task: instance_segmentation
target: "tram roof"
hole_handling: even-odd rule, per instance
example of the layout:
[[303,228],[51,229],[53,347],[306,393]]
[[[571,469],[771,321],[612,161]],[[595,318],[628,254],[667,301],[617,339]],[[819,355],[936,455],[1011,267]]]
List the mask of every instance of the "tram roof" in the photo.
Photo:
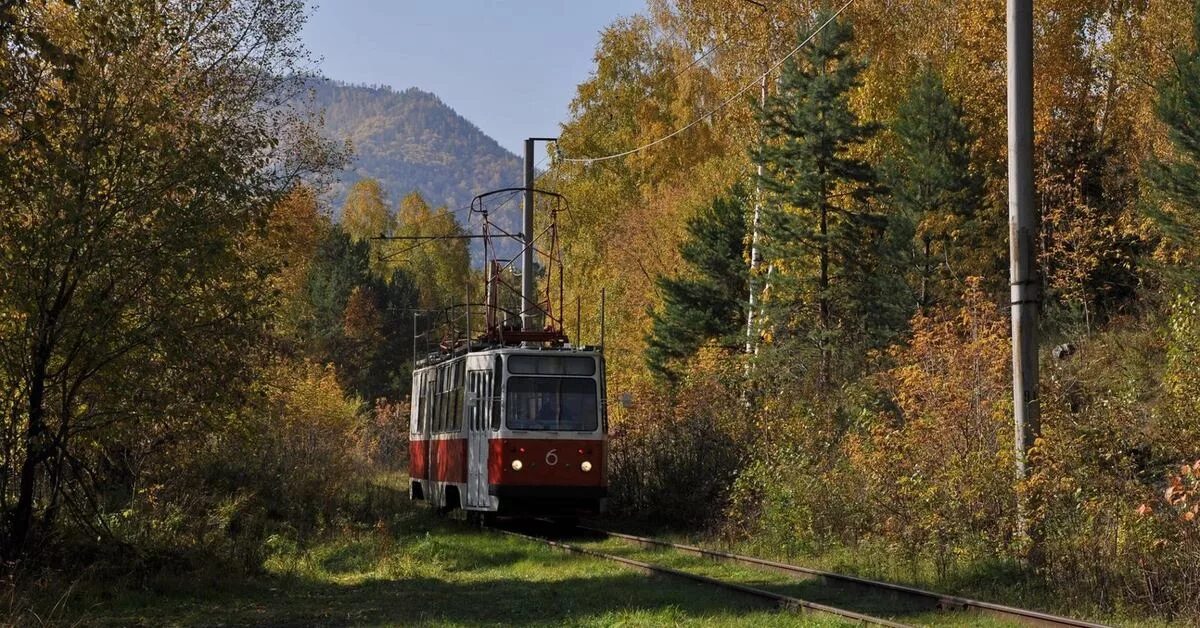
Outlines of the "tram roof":
[[490,344],[475,344],[470,347],[460,347],[453,352],[447,353],[432,354],[418,360],[415,365],[417,370],[441,364],[462,357],[470,355],[527,355],[550,354],[582,354],[597,355],[602,354],[602,347],[589,345],[579,346],[566,345],[557,347],[500,345]]

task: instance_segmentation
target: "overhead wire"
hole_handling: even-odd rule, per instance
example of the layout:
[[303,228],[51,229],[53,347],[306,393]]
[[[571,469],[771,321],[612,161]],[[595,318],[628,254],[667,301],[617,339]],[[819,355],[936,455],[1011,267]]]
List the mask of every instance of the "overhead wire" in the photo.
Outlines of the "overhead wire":
[[[416,243],[398,251],[393,251],[379,257],[380,261],[390,260],[411,252],[431,242],[452,239],[465,239],[461,236],[451,235],[443,236],[427,236]],[[488,211],[495,212],[501,210],[521,192],[518,190],[511,193],[494,209]],[[434,214],[416,223],[407,226],[418,226],[427,222],[438,215]],[[470,204],[447,213],[454,214],[473,208]],[[535,170],[549,159],[549,154],[540,160],[535,166]],[[547,170],[535,176],[534,183],[548,172]]]
[[[672,82],[676,80],[686,72],[694,67],[717,50],[734,39],[736,34],[730,34],[720,42],[714,45],[697,57],[675,72],[667,82]],[[654,93],[647,93],[630,106],[631,111],[635,109],[651,97]],[[600,130],[598,129],[593,129],[584,140],[582,144],[586,144],[595,139]],[[661,31],[651,22],[650,26],[662,36]]]
[[666,135],[640,146],[625,151],[597,157],[562,157],[559,161],[567,163],[579,163],[588,164],[616,159],[637,153],[662,143],[690,129],[726,107],[735,100],[751,89],[759,85],[762,80],[776,70],[797,53],[843,13],[855,0],[847,0],[838,10],[788,53],[774,63],[764,72],[756,76],[753,82],[748,83],[731,96],[712,109],[701,115],[687,124]]
[[[439,214],[434,213],[422,219],[404,226],[409,227],[420,226],[427,223],[433,219],[439,217]],[[469,212],[473,207],[469,204],[453,210],[447,210],[446,214],[454,215]],[[497,209],[501,208],[508,203],[517,192],[515,192],[504,200]],[[535,166],[535,170],[547,161],[549,154],[540,160]],[[537,178],[540,178],[540,174]],[[515,185],[512,187],[518,187]]]

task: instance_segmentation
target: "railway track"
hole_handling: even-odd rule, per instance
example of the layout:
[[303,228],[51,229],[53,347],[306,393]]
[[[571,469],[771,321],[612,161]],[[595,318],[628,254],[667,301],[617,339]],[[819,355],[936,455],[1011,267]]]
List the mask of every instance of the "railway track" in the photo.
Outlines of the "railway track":
[[[969,612],[1023,625],[1046,627],[1107,628],[1101,624],[933,592],[911,587],[818,570],[767,560],[649,538],[583,526],[576,528],[598,537],[624,540],[644,547],[668,549],[725,563],[769,570],[802,579],[814,579],[828,585],[855,590],[867,595],[884,595],[905,598],[923,605],[932,611],[947,612]],[[886,621],[870,618],[882,625],[900,625]]]
[[497,532],[548,545],[560,550],[607,560],[632,568],[647,574],[660,575],[689,580],[753,598],[785,611],[817,614],[863,625],[897,628],[910,628],[909,625],[844,609],[817,603],[747,585],[653,564],[582,547],[559,540],[502,527],[490,527]]

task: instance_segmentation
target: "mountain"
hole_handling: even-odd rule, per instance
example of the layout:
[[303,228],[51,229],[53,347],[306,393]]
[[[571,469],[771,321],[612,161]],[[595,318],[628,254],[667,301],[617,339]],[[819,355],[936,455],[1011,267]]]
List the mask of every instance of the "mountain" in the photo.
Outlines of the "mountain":
[[[452,210],[467,206],[476,194],[498,188],[522,185],[522,160],[504,148],[433,94],[414,88],[398,91],[385,87],[352,85],[324,79],[309,82],[315,108],[324,110],[327,135],[336,140],[349,139],[354,149],[353,160],[329,194],[335,211],[339,208],[348,187],[361,177],[374,177],[388,191],[393,207],[405,195],[416,190],[433,206],[446,205]],[[456,214],[461,223],[466,220],[466,212]],[[506,209],[520,205],[514,200]]]

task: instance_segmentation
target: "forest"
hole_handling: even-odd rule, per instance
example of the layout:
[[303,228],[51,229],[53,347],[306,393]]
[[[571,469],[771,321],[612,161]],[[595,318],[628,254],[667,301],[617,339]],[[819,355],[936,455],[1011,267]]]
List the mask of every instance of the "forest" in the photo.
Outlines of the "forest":
[[[1015,473],[1008,276],[1004,2],[650,0],[644,13],[608,25],[536,185],[570,199],[559,224],[566,265],[566,309],[585,303],[579,337],[592,343],[605,325],[611,447],[611,518],[700,535],[779,559],[814,558],[860,573],[1091,615],[1195,622],[1200,614],[1200,248],[1200,3],[1183,0],[1039,0],[1035,5],[1035,109],[1042,423],[1025,476]],[[390,530],[389,493],[371,480],[406,469],[409,378],[417,349],[436,345],[452,326],[442,313],[481,281],[465,239],[390,240],[386,237],[463,236],[474,227],[461,213],[368,177],[355,180],[335,208],[323,199],[355,147],[329,138],[309,100],[312,61],[297,38],[307,13],[302,0],[18,1],[0,2],[0,555],[14,613],[85,565],[95,577],[213,569],[252,573],[295,547],[350,530]],[[594,306],[603,287],[608,299],[605,321]]]
[[[1200,574],[1198,385],[1196,277],[1200,98],[1200,6],[1188,1],[1035,2],[1035,152],[1042,423],[1024,478],[1014,471],[1008,273],[1005,2],[779,2],[654,0],[645,14],[619,21],[603,31],[592,76],[580,86],[547,179],[574,202],[563,225],[573,295],[588,300],[598,285],[608,287],[610,394],[630,393],[632,404],[613,403],[615,507],[625,515],[693,526],[781,557],[824,555],[884,576],[920,571],[939,584],[972,581],[1024,589],[1015,598],[1045,595],[1074,606],[1195,617]],[[684,131],[645,150],[634,150],[680,129]]]

